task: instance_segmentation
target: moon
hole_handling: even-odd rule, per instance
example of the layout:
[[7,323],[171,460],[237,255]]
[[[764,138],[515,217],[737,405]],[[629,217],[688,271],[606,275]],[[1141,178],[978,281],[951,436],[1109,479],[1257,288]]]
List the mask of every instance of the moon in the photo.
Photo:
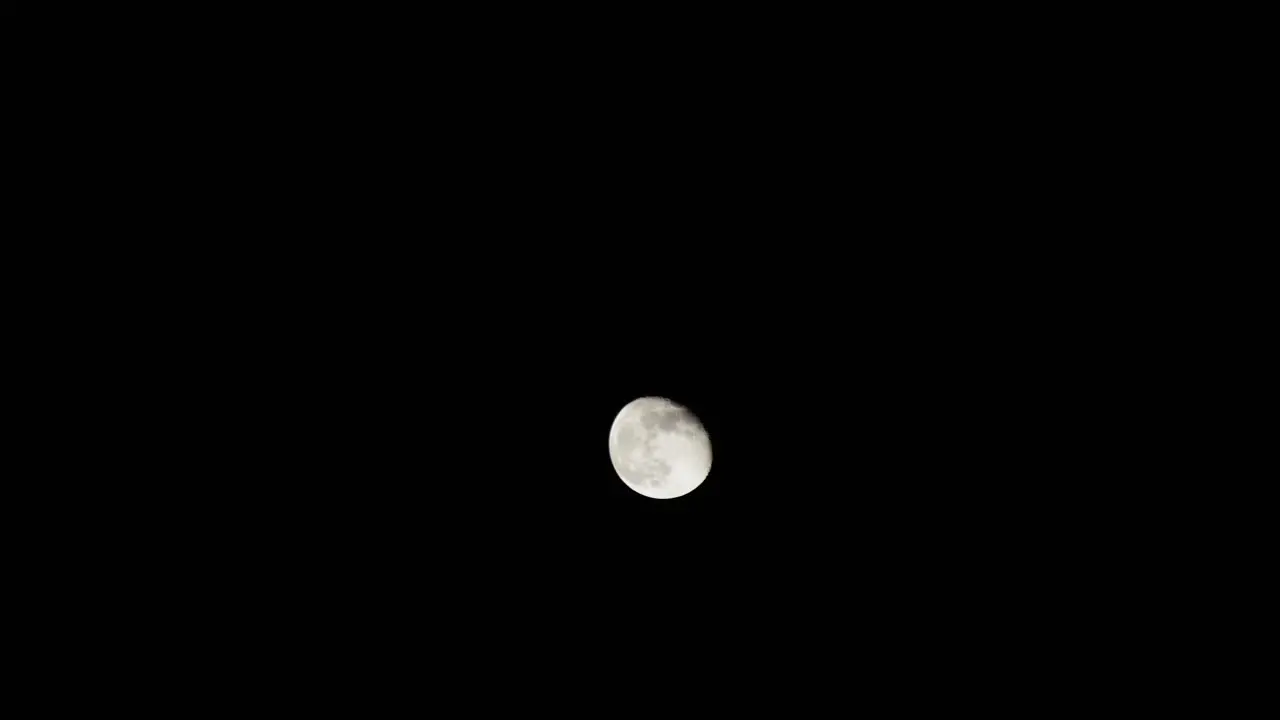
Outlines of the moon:
[[687,494],[702,484],[710,470],[712,459],[710,439],[699,419],[686,408],[666,398],[644,397],[630,402],[619,412],[612,425],[609,440],[610,455],[616,472],[626,485],[639,494],[656,499],[673,499]]

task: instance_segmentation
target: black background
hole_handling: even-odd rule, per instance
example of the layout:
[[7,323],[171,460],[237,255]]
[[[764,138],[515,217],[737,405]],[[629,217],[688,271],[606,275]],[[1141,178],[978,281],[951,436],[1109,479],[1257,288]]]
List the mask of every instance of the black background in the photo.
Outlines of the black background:
[[[126,240],[74,258],[131,268],[113,292],[127,303],[84,310],[109,331],[96,349],[161,390],[130,406],[145,428],[128,448],[150,448],[125,496],[146,522],[129,526],[145,559],[119,557],[162,580],[170,612],[193,615],[219,649],[300,675],[430,673],[440,659],[460,678],[568,675],[580,684],[670,673],[738,684],[760,676],[783,697],[791,671],[813,684],[904,682],[941,664],[952,681],[1029,672],[1019,661],[1087,632],[1096,599],[1070,580],[1096,560],[1124,503],[1098,450],[1120,441],[1114,397],[1100,430],[1096,373],[1117,358],[1073,342],[1092,304],[1133,259],[1092,244],[1117,166],[1095,164],[1091,118],[1063,100],[1053,61],[1030,62],[1027,48],[982,49],[941,22],[862,20],[818,32],[814,24],[741,27],[717,15],[645,25],[674,32],[533,30],[521,21],[420,19],[402,26],[283,19],[222,34],[199,22],[138,53],[135,71],[85,69],[106,92],[90,103],[117,158],[91,165],[132,202],[81,210]],[[612,471],[607,430],[623,404],[652,394],[690,406],[711,433],[715,464],[703,487],[676,501],[652,501],[629,490]]]

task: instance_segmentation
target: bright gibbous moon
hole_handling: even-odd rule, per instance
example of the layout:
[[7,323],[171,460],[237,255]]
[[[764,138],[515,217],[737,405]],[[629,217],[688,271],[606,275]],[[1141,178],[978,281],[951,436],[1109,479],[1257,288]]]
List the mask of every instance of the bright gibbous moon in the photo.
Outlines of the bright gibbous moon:
[[709,473],[712,458],[710,440],[700,421],[688,409],[664,398],[647,397],[634,400],[621,410],[614,421],[609,438],[610,453],[616,473],[632,489],[645,496],[660,499],[669,499],[683,496],[698,487]]

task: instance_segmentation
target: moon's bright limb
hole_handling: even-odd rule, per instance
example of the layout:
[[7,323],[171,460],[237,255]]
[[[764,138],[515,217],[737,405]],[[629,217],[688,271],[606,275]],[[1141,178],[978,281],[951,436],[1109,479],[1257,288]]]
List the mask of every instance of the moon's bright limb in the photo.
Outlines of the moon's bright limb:
[[665,398],[643,397],[628,403],[618,414],[611,429],[609,441],[610,454],[617,474],[633,490],[649,498],[668,499],[683,496],[698,487],[708,475],[712,458],[710,440],[700,421],[686,408]]

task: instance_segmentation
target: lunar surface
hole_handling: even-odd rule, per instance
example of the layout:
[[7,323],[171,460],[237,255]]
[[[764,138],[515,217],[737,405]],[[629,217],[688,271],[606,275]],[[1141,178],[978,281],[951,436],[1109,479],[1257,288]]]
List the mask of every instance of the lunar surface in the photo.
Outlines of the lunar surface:
[[710,440],[700,421],[688,409],[664,398],[646,397],[634,400],[621,410],[613,423],[609,440],[610,455],[617,474],[631,489],[650,498],[669,499],[683,496],[698,487],[708,475],[712,459]]

